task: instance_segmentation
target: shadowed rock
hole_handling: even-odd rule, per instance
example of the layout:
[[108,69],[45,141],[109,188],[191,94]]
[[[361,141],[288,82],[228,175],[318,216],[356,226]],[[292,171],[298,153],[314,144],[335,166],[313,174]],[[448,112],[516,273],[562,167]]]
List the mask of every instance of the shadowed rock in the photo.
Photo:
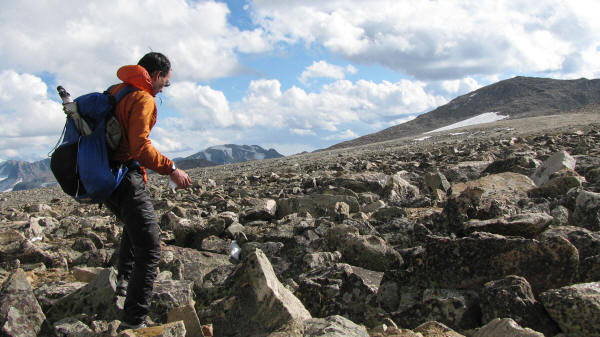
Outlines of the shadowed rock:
[[553,336],[560,332],[560,330],[556,323],[551,319],[541,303],[536,300],[529,284],[526,279],[518,276],[511,275],[503,279],[486,283],[481,295],[482,322],[489,322],[498,317],[511,318],[515,320],[519,325],[531,328],[536,331],[542,332],[545,336]]
[[431,237],[419,259],[420,264],[403,271],[389,271],[389,278],[396,279],[399,284],[410,284],[425,288],[452,288],[459,289],[480,288],[487,282],[499,279],[509,275],[522,275],[530,282],[535,293],[570,284],[575,279],[578,263],[578,253],[576,248],[564,238],[552,238],[546,241],[541,241],[483,233],[475,233],[468,237],[457,239],[453,239],[442,237]]

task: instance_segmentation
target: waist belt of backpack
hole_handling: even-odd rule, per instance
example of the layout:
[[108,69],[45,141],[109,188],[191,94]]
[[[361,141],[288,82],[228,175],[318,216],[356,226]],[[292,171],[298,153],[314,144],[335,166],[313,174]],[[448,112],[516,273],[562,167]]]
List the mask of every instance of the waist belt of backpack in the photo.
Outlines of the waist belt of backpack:
[[126,162],[125,165],[130,171],[137,170],[141,170],[141,166],[139,162],[135,160],[130,160]]

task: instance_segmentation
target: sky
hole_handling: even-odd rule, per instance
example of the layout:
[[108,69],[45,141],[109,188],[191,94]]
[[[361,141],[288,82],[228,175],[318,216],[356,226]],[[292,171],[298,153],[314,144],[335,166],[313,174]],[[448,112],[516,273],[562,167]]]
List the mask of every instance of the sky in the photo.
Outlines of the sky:
[[20,1],[0,0],[0,160],[38,160],[47,158],[60,136],[66,119],[55,88],[61,84],[75,97],[94,91],[101,91],[118,82],[116,71],[121,66],[136,63],[146,52],[155,51],[165,54],[172,62],[171,86],[157,96],[158,120],[150,136],[153,145],[170,158],[185,157],[211,146],[225,144],[254,145],[275,149],[285,155],[320,149],[405,122],[478,88],[519,75],[562,79],[597,78],[600,72],[600,1],[580,0],[335,0],[266,0],[210,1],[178,0],[24,0]]

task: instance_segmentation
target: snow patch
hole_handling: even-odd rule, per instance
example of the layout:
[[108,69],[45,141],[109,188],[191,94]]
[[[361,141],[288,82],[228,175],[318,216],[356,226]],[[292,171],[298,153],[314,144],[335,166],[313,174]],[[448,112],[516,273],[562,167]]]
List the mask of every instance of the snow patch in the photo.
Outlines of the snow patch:
[[416,141],[421,141],[431,138],[431,136],[425,136],[423,137],[422,137],[414,139]]
[[499,112],[487,112],[459,122],[440,128],[430,131],[423,133],[426,134],[454,129],[467,126],[493,122],[504,119],[509,118],[509,115],[500,115]]

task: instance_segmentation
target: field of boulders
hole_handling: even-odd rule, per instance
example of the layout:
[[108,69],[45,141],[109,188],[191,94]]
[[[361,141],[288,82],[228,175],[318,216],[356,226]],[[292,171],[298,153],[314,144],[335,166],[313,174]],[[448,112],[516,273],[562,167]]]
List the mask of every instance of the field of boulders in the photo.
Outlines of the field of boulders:
[[[492,337],[519,336],[600,336],[600,122],[554,126],[544,117],[547,128],[507,128],[508,122],[356,148],[296,155],[284,158],[189,170],[194,183],[190,189],[171,191],[164,177],[151,174],[148,187],[162,232],[162,251],[149,320],[153,328],[122,332],[123,336],[445,336]],[[115,296],[117,255],[122,226],[105,207],[75,203],[55,187],[0,194],[0,336],[116,336],[124,298]]]

